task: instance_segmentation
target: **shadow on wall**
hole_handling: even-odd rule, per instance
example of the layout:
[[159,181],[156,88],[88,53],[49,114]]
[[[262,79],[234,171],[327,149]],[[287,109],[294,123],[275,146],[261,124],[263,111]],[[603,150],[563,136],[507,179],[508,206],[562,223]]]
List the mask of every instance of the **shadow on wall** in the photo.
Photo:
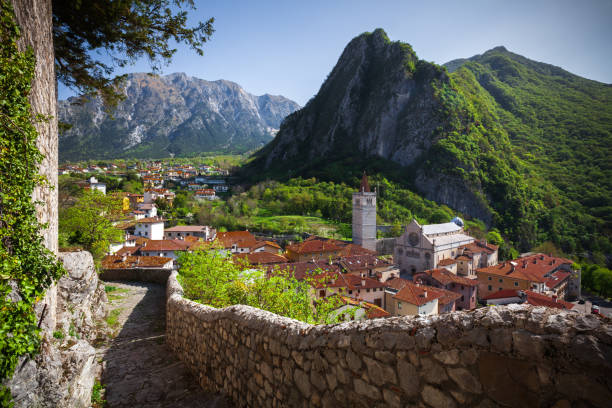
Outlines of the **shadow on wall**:
[[109,308],[109,313],[120,308],[119,325],[121,329],[117,335],[111,342],[103,358],[104,366],[102,382],[106,388],[107,407],[142,407],[146,406],[195,408],[204,407],[227,407],[226,402],[219,396],[205,392],[199,385],[197,379],[165,344],[165,286],[155,283],[128,283],[107,282],[110,285],[129,290],[122,299],[116,301]]

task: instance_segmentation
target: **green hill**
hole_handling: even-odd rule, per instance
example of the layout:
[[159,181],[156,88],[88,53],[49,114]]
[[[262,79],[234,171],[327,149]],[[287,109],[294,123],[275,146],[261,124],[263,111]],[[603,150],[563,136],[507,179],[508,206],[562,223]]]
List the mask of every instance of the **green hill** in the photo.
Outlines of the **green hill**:
[[529,60],[498,47],[480,56],[448,63],[453,71],[419,59],[408,44],[391,42],[381,29],[355,37],[347,46],[317,95],[302,109],[292,114],[284,121],[276,138],[257,154],[247,169],[252,176],[283,178],[299,176],[341,181],[356,179],[363,169],[382,174],[429,199],[497,227],[521,250],[527,250],[544,241],[552,241],[570,254],[587,250],[610,254],[611,179],[609,156],[612,148],[612,90],[610,86],[581,78],[553,66]]

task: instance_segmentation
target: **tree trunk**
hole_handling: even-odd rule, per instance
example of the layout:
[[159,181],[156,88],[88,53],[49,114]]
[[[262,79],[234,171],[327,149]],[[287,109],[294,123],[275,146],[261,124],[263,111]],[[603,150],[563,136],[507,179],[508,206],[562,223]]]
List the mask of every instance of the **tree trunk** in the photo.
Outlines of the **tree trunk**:
[[37,207],[37,216],[40,222],[49,224],[43,232],[45,244],[52,252],[58,253],[58,198],[57,191],[58,157],[57,97],[52,29],[52,11],[51,0],[12,0],[17,22],[22,32],[18,44],[20,51],[25,51],[29,46],[33,49],[36,60],[35,74],[29,99],[31,104],[33,115],[42,114],[51,119],[34,124],[38,133],[37,145],[44,157],[39,167],[39,172],[47,178],[49,186],[35,188],[33,199],[43,203]]

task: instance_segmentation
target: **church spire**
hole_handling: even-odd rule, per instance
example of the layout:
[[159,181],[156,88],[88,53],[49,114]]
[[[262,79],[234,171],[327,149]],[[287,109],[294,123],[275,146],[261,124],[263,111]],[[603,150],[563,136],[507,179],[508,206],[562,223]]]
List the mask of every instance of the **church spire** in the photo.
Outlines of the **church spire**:
[[364,170],[361,183],[360,191],[363,192],[370,192],[370,188],[367,175],[365,171],[366,170]]

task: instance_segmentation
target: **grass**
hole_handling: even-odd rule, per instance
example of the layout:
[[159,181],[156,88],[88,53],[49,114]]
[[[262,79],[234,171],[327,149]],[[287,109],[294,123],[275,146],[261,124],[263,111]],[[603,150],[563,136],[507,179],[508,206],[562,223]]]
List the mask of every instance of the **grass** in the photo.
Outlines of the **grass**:
[[104,387],[100,382],[99,380],[96,380],[92,389],[91,399],[91,403],[93,408],[101,408],[105,406],[106,402],[103,396]]
[[279,233],[311,233],[322,236],[339,239],[350,239],[346,232],[351,228],[342,228],[346,225],[335,223],[321,217],[311,216],[289,215],[261,215],[248,218],[248,228],[255,231],[267,231]]
[[111,310],[106,318],[106,322],[108,326],[114,329],[118,326],[119,322],[118,319],[120,314],[122,310],[121,308]]
[[123,298],[123,294],[129,292],[129,290],[130,289],[114,287],[116,286],[105,285],[105,291],[107,294],[107,299],[112,302]]

